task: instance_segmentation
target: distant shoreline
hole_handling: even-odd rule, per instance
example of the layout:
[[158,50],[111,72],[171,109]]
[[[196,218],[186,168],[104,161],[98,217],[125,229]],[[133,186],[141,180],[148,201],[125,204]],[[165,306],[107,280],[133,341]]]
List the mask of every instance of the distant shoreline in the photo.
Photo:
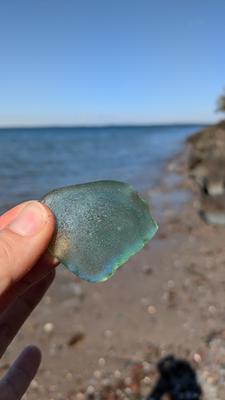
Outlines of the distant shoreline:
[[95,125],[57,125],[29,126],[5,126],[0,127],[0,131],[21,130],[41,130],[46,129],[50,130],[73,129],[103,129],[130,129],[135,128],[133,129],[139,128],[143,129],[147,128],[174,127],[187,127],[198,126],[205,127],[213,125],[213,123],[202,122],[184,123],[166,123],[160,124],[154,123],[156,124],[117,124]]

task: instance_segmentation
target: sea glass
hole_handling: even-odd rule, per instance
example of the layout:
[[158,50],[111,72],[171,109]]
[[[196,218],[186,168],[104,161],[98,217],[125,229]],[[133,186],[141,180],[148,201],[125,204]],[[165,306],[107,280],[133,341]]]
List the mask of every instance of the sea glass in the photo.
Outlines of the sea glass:
[[91,282],[105,281],[113,275],[115,271],[144,246],[153,236],[158,228],[150,213],[148,205],[131,186],[125,183],[114,181],[99,181],[66,187],[52,191],[43,197],[42,202],[52,210],[56,218],[56,231],[49,248],[49,252],[54,256],[68,269],[81,278]]

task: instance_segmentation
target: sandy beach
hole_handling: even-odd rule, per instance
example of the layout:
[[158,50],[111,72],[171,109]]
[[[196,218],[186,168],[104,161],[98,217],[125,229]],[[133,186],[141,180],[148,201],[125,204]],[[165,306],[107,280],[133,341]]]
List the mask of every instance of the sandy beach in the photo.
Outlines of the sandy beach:
[[[0,313],[0,400],[225,400],[225,97],[225,0],[205,1],[154,0],[130,1],[15,0],[0,2],[0,218]],[[94,283],[83,280],[61,265],[55,266],[59,259],[84,278],[101,281],[149,238],[156,227],[152,222],[151,215],[159,227],[154,237],[107,281]],[[48,275],[49,269],[55,268],[55,279],[37,307],[33,310],[54,271],[39,284],[33,284],[44,270]],[[150,206],[150,216],[145,203],[118,181],[131,185]],[[49,205],[55,215],[44,209],[44,205]],[[54,255],[53,266],[46,255]],[[16,330],[16,338],[6,348]],[[30,203],[33,199],[43,204]]]
[[39,306],[28,320],[1,362],[1,374],[7,369],[9,364],[23,347],[30,343],[38,345],[42,349],[43,357],[41,368],[24,399],[37,400],[82,400],[86,398],[112,399],[140,399],[150,393],[157,380],[157,364],[160,359],[168,354],[183,358],[192,364],[197,373],[206,400],[224,400],[225,348],[225,321],[224,317],[225,297],[224,293],[225,285],[224,275],[225,257],[224,240],[225,228],[206,225],[197,215],[198,197],[195,188],[187,173],[187,152],[185,147],[183,152],[169,163],[158,186],[148,190],[144,196],[151,201],[152,211],[160,227],[156,236],[141,252],[134,257],[109,281],[99,284],[90,284],[79,280],[60,267],[53,285]]

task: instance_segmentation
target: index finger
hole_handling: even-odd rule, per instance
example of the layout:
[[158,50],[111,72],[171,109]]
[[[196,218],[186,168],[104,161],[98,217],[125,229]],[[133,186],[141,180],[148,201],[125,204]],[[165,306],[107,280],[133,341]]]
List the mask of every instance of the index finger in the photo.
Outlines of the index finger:
[[38,348],[31,346],[25,349],[18,358],[0,383],[0,391],[2,400],[20,400],[21,398],[28,388],[36,373],[39,367],[41,360],[41,354]]
[[32,287],[26,292],[21,296],[16,299],[6,310],[6,311],[1,314],[0,319],[0,358],[4,353],[8,346],[11,342],[27,318],[40,301],[41,299],[52,282],[54,278],[54,272],[51,272],[47,277]]

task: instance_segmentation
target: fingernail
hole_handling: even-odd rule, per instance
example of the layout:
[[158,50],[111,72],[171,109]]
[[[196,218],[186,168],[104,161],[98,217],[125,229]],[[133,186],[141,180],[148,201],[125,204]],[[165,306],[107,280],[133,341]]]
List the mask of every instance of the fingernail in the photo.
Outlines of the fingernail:
[[39,233],[43,227],[46,222],[47,218],[47,212],[44,206],[40,203],[36,201],[33,201],[26,206],[17,216],[15,220],[11,222],[8,228],[12,231],[19,235],[24,236],[33,236]]

